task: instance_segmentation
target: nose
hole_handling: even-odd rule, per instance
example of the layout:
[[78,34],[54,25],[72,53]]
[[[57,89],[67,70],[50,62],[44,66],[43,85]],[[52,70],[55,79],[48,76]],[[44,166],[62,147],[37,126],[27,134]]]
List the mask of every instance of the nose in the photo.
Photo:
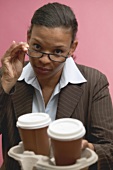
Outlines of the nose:
[[39,61],[45,64],[46,62],[46,64],[51,62],[51,60],[49,58],[49,54],[42,54],[42,56],[43,57],[39,58]]

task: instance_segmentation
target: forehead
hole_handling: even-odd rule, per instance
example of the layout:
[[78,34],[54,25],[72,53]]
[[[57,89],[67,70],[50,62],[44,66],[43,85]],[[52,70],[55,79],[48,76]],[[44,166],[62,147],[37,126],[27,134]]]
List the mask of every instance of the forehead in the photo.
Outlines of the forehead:
[[49,28],[44,26],[40,26],[34,25],[32,29],[31,35],[31,39],[36,39],[42,41],[42,40],[45,41],[49,41],[47,42],[51,41],[51,43],[54,42],[60,42],[62,43],[67,41],[67,42],[71,43],[72,39],[72,32],[70,28],[59,27],[53,28]]

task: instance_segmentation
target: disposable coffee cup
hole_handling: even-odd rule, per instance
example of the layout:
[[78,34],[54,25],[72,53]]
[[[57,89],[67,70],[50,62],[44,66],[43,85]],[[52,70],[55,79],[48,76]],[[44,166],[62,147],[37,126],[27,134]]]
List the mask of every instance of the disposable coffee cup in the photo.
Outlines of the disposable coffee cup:
[[78,119],[67,118],[63,118],[61,119],[56,120],[51,123],[50,124],[47,130],[48,135],[51,139],[51,143],[54,159],[55,157],[55,162],[57,166],[62,166],[71,165],[77,162],[75,161],[81,157],[81,151],[82,153],[81,147],[82,139],[85,134],[85,129],[81,121],[77,120]]
[[51,120],[48,114],[44,113],[30,113],[23,115],[19,117],[17,123],[17,127],[18,127],[21,139],[23,142],[24,150],[31,151],[33,151],[35,154],[49,156],[50,151],[49,146],[49,138],[47,133],[47,129],[51,121]]

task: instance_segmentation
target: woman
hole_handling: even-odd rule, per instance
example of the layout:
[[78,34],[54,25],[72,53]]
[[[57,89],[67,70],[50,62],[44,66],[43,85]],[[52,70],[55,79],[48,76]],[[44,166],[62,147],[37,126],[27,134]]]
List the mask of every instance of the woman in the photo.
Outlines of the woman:
[[[16,43],[15,40],[2,58],[1,80],[0,93],[0,127],[3,139],[3,152],[4,164],[1,169],[4,167],[7,170],[19,170],[20,168],[17,162],[11,158],[8,157],[7,153],[10,148],[18,144],[21,139],[20,138],[16,124],[17,118],[23,114],[33,112],[45,112],[49,114],[52,120],[65,117],[69,117],[78,119],[82,121],[86,129],[86,134],[82,142],[82,149],[88,147],[96,152],[99,157],[99,162],[89,168],[91,169],[106,170],[112,169],[113,165],[113,112],[111,100],[108,88],[108,82],[105,75],[94,69],[74,63],[74,61],[71,57],[77,46],[76,33],[77,33],[78,25],[77,21],[73,12],[68,6],[57,3],[49,3],[38,9],[34,14],[31,20],[31,25],[27,34],[27,42]],[[29,61],[24,68],[24,62],[25,54],[29,55]]]

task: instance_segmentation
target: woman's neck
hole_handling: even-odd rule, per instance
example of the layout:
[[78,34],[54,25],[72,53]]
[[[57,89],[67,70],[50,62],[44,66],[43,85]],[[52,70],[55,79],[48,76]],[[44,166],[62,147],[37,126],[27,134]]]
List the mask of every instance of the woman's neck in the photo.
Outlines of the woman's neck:
[[43,79],[39,80],[38,80],[41,87],[43,97],[45,104],[45,108],[47,104],[50,99],[55,88],[59,81],[61,76],[61,71],[60,73],[55,75],[55,76],[52,77],[54,78],[47,79],[41,80]]

